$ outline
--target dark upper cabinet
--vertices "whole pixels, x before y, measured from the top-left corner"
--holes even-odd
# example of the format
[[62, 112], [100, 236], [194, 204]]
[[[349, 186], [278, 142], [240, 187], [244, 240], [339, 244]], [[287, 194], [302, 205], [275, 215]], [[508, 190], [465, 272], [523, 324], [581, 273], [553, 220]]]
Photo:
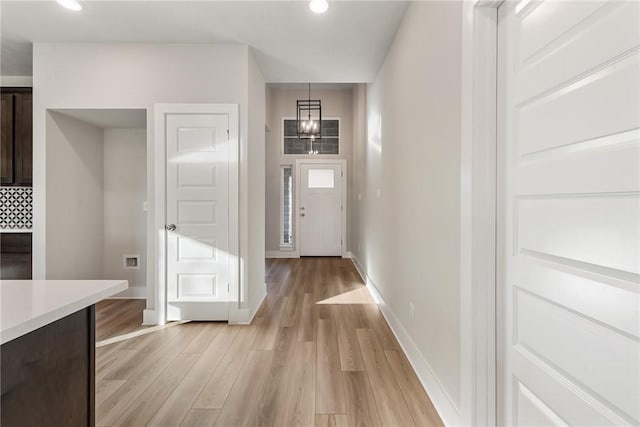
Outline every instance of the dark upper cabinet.
[[1, 144], [1, 185], [21, 185], [28, 186], [32, 185], [33, 156], [32, 127], [32, 95], [31, 88], [2, 88], [0, 113], [1, 119]]
[[14, 184], [21, 185], [32, 185], [33, 158], [32, 125], [32, 111], [33, 109], [31, 93], [16, 93], [14, 100], [15, 113], [14, 122], [15, 143], [14, 166]]
[[0, 173], [0, 184], [12, 184], [14, 175], [13, 165], [14, 151], [13, 122], [13, 95], [1, 93], [0, 110], [0, 119], [1, 123], [0, 134], [0, 150], [1, 154]]

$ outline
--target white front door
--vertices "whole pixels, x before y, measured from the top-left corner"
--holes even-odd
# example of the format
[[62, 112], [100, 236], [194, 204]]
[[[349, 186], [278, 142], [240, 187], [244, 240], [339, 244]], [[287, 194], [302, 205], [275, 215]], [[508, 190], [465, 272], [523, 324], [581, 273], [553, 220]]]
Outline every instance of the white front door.
[[549, 426], [554, 425], [640, 425], [640, 129], [640, 2], [556, 1], [504, 2], [499, 11], [499, 115], [499, 252], [498, 257], [499, 297], [499, 423], [503, 425]]
[[343, 202], [343, 182], [344, 176], [342, 164], [304, 164], [300, 164], [298, 182], [300, 187], [299, 213], [300, 229], [299, 242], [300, 256], [341, 256], [343, 243], [342, 228]]
[[229, 249], [229, 147], [228, 140], [229, 118], [228, 114], [167, 114], [166, 119], [166, 163], [167, 281], [167, 320], [228, 320], [230, 262]]

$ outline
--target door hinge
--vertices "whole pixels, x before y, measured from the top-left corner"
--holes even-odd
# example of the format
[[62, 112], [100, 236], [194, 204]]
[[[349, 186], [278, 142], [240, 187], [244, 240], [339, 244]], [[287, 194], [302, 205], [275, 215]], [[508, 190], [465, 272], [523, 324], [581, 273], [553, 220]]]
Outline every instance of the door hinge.
[[345, 210], [343, 209], [343, 205], [341, 205], [341, 211]]
[[227, 283], [227, 291], [229, 294], [230, 290], [230, 285], [231, 284]]
[[226, 132], [227, 132], [227, 138], [229, 141], [230, 136], [230, 132], [228, 128]]
[[343, 178], [344, 177], [344, 173], [341, 169], [341, 177]]

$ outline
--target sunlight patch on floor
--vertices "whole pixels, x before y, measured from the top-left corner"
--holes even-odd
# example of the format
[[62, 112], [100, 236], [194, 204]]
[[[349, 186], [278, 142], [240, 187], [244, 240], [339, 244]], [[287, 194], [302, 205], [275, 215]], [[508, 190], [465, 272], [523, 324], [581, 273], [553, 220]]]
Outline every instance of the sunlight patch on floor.
[[374, 301], [366, 287], [363, 286], [358, 288], [317, 302], [316, 304], [375, 304], [375, 301]]
[[175, 322], [171, 322], [164, 325], [159, 325], [153, 326], [143, 329], [129, 333], [117, 336], [112, 337], [96, 342], [96, 348], [112, 344], [151, 333], [156, 331], [175, 326], [183, 324], [189, 321], [177, 321]]

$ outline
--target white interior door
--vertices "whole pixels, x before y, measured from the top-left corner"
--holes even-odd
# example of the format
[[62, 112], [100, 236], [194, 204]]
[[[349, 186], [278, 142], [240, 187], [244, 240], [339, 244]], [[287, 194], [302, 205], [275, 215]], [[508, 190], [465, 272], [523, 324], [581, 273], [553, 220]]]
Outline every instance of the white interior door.
[[640, 234], [640, 123], [639, 2], [559, 1], [506, 2], [499, 8], [499, 128], [499, 320], [499, 422], [503, 425], [640, 425], [640, 318], [639, 314]]
[[167, 320], [228, 320], [228, 313], [230, 264], [229, 247], [229, 149], [228, 139], [229, 116], [225, 114], [168, 114], [166, 118], [166, 163], [167, 279]]
[[343, 240], [342, 231], [343, 199], [343, 166], [339, 164], [304, 164], [300, 165], [298, 182], [300, 187], [300, 199], [298, 205], [299, 209], [300, 233], [299, 240], [300, 256], [341, 256]]

